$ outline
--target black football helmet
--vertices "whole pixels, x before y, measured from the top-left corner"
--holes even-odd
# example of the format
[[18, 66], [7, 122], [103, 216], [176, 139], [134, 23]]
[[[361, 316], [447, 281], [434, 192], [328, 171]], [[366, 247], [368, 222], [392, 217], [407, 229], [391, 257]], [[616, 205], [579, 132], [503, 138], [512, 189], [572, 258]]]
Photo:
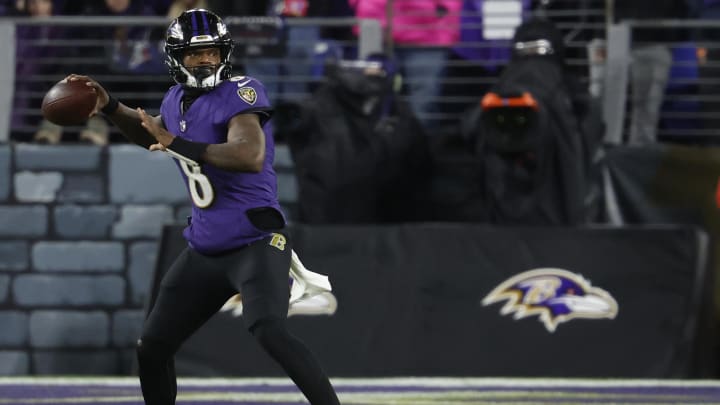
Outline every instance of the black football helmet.
[[[165, 50], [166, 54], [166, 62], [173, 80], [187, 88], [209, 90], [214, 88], [232, 75], [232, 68], [230, 58], [234, 47], [234, 43], [226, 26], [218, 15], [205, 9], [192, 9], [184, 12], [178, 17], [172, 21], [167, 30]], [[189, 69], [182, 64], [184, 53], [191, 48], [206, 48], [215, 47], [220, 48], [221, 58], [220, 64], [215, 66], [201, 66]]]

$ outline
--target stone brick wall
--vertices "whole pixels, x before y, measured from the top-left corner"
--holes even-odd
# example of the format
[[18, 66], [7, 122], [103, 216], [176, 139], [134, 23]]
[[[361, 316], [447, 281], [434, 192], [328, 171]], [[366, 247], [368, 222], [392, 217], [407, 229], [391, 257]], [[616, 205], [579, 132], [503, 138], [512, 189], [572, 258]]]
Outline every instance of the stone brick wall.
[[[160, 153], [151, 153], [130, 144], [105, 147], [74, 145], [51, 146], [24, 144], [0, 145], [0, 375], [39, 374], [127, 374], [132, 371], [134, 348], [144, 316], [144, 308], [152, 279], [162, 225], [184, 221], [189, 211], [189, 200], [176, 167], [169, 157]], [[291, 218], [297, 194], [290, 156], [286, 147], [279, 145], [276, 154], [280, 198]]]

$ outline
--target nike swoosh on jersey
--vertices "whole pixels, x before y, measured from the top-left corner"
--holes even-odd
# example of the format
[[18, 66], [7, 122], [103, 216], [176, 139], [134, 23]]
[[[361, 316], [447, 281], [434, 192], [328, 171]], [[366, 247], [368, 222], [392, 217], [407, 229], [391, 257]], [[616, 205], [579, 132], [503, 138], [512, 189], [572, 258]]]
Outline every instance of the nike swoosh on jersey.
[[249, 83], [252, 79], [249, 79], [242, 82], [240, 82], [236, 85], [239, 87], [241, 87]]

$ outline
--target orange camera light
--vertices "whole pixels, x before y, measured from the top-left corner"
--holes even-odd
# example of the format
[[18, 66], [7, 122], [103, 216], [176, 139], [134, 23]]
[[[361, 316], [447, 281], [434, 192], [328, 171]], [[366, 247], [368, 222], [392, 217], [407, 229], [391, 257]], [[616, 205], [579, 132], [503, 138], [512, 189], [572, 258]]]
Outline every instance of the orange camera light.
[[530, 108], [536, 111], [539, 109], [537, 101], [532, 96], [529, 92], [524, 92], [521, 96], [513, 97], [502, 97], [496, 93], [490, 92], [485, 95], [481, 101], [481, 106], [484, 111], [495, 108], [510, 107]]

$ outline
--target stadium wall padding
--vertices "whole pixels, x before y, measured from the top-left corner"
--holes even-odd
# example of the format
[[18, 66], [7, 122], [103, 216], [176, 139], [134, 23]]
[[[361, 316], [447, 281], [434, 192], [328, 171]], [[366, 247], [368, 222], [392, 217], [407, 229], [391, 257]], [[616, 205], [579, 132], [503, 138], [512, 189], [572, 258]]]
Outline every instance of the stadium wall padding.
[[[479, 225], [421, 224], [393, 226], [293, 226], [294, 247], [310, 270], [330, 275], [338, 305], [335, 315], [299, 315], [289, 318], [290, 330], [308, 344], [331, 376], [535, 376], [676, 378], [695, 377], [712, 368], [713, 348], [701, 307], [708, 306], [708, 293], [703, 289], [706, 280], [707, 236], [693, 227], [573, 228], [501, 228]], [[616, 319], [575, 319], [559, 324], [552, 334], [535, 315], [520, 319], [499, 313], [504, 303], [482, 305], [483, 298], [499, 284], [518, 273], [540, 268], [559, 268], [581, 275], [595, 286], [606, 291], [618, 302]], [[246, 330], [241, 318], [222, 311], [186, 343], [175, 359], [179, 373], [187, 375], [283, 375], [280, 369], [263, 353]], [[178, 227], [166, 228], [159, 264], [160, 272], [185, 245]]]

